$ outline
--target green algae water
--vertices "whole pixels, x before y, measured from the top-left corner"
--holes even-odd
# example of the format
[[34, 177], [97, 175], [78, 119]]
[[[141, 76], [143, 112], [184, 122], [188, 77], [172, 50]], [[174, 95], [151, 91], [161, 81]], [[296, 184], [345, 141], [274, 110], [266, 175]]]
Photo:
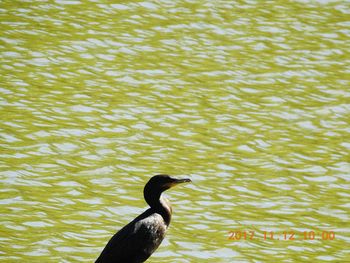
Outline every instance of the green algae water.
[[1, 110], [0, 151], [0, 262], [94, 262], [110, 237], [147, 207], [142, 194], [143, 186], [152, 175], [162, 173], [191, 178], [194, 183], [169, 190], [166, 194], [173, 207], [173, 218], [165, 240], [148, 262], [347, 262], [349, 258], [350, 236], [350, 53], [350, 1], [310, 1], [205, 1], [193, 0], [167, 1], [63, 1], [2, 1], [0, 5], [0, 104]]

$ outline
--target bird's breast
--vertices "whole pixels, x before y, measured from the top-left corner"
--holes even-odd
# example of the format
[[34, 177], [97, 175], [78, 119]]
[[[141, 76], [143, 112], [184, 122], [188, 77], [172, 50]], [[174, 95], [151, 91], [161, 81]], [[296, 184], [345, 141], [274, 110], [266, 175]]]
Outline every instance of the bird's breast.
[[149, 216], [143, 219], [136, 223], [135, 228], [135, 232], [143, 233], [145, 243], [147, 247], [146, 249], [149, 253], [153, 253], [158, 247], [164, 238], [166, 233], [167, 227], [166, 223], [161, 215], [157, 213], [154, 213]]

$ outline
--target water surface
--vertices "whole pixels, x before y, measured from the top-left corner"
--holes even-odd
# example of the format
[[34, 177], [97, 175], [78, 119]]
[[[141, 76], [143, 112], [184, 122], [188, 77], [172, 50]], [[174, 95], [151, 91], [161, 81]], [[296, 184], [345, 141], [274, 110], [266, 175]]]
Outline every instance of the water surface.
[[[130, 1], [113, 3], [109, 1], [58, 1], [0, 1], [1, 21], [0, 49], [1, 135], [1, 185], [0, 256], [2, 262], [93, 262], [112, 234], [147, 208], [142, 195], [143, 184], [154, 174], [165, 173], [180, 177], [190, 177], [195, 183], [173, 189], [166, 194], [173, 204], [173, 220], [166, 239], [148, 262], [345, 262], [349, 254], [350, 238], [349, 228], [350, 132], [349, 125], [350, 105], [350, 42], [349, 1]], [[249, 234], [245, 241], [229, 239], [230, 231]], [[334, 240], [321, 240], [325, 230], [325, 237], [333, 230]], [[250, 230], [255, 232], [254, 239], [249, 239]], [[315, 233], [315, 240], [310, 240], [310, 231]], [[273, 230], [275, 239], [268, 238]]]

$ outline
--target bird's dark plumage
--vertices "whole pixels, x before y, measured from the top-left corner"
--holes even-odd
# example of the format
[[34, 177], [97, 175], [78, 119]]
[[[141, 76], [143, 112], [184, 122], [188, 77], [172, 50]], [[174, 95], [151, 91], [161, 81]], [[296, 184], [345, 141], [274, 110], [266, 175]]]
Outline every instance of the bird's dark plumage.
[[145, 186], [144, 191], [144, 197], [150, 208], [137, 217], [114, 235], [110, 240], [95, 263], [140, 263], [146, 261], [154, 251], [158, 248], [164, 237], [167, 229], [170, 223], [172, 211], [170, 205], [166, 199], [161, 197], [162, 192], [177, 184], [192, 181], [189, 179], [176, 179], [166, 175], [156, 175], [151, 178]]

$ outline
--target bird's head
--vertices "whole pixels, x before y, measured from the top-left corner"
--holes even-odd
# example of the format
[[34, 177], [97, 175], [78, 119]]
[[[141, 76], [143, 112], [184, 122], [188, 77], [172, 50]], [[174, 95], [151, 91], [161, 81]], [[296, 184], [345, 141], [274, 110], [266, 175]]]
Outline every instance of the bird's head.
[[187, 178], [185, 179], [181, 179], [173, 178], [168, 175], [160, 174], [162, 175], [157, 175], [152, 177], [147, 183], [144, 188], [144, 199], [153, 210], [162, 215], [165, 222], [167, 226], [169, 225], [172, 211], [170, 204], [166, 199], [161, 197], [162, 192], [174, 186], [182, 183], [191, 182], [191, 180]]
[[181, 179], [173, 178], [168, 175], [160, 174], [162, 175], [156, 175], [151, 178], [148, 182], [145, 187], [145, 189], [148, 188], [152, 189], [155, 191], [159, 190], [158, 191], [162, 192], [178, 184], [189, 182], [191, 182], [191, 180], [187, 178], [183, 179]]

